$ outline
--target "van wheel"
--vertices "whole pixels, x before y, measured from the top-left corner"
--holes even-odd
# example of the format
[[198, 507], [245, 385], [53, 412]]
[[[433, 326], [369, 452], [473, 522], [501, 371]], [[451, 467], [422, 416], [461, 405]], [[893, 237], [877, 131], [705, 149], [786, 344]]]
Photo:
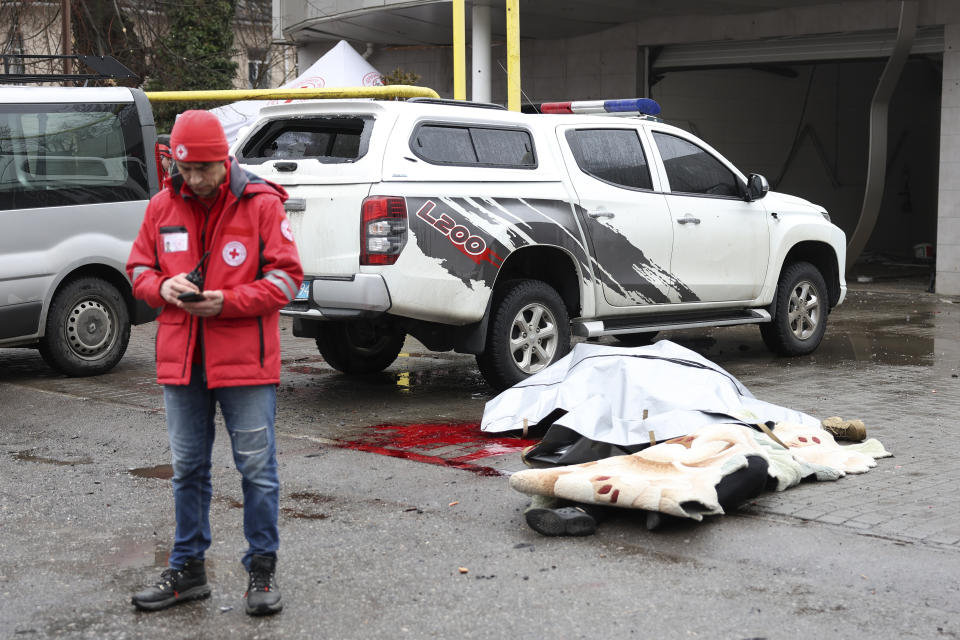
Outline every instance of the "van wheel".
[[69, 376], [89, 376], [102, 374], [110, 370], [120, 361], [128, 345], [130, 333], [129, 312], [123, 297], [116, 287], [104, 280], [94, 277], [84, 277], [70, 282], [55, 294], [48, 312], [44, 337], [39, 344], [39, 352], [47, 364]]
[[808, 262], [796, 262], [784, 268], [777, 287], [775, 309], [772, 321], [760, 325], [761, 335], [766, 346], [775, 353], [786, 356], [804, 355], [813, 352], [819, 345], [826, 330], [828, 310], [827, 288], [823, 277], [817, 268]]
[[322, 323], [316, 342], [319, 351], [325, 361], [333, 368], [347, 374], [367, 374], [382, 371], [395, 361], [403, 346], [406, 333], [399, 332], [389, 324], [369, 321], [332, 321]]
[[552, 287], [539, 280], [511, 280], [504, 284], [491, 309], [490, 326], [485, 350], [476, 356], [478, 368], [488, 383], [497, 390], [505, 389], [544, 369], [567, 354], [570, 348], [570, 331], [568, 314], [562, 299]]

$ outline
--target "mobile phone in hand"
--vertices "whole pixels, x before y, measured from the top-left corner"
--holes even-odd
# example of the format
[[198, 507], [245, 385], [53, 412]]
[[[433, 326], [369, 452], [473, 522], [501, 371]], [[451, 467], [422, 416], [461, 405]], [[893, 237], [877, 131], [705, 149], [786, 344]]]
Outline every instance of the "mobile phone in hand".
[[185, 302], [197, 302], [205, 300], [205, 297], [201, 293], [191, 292], [185, 292], [178, 295], [178, 300]]

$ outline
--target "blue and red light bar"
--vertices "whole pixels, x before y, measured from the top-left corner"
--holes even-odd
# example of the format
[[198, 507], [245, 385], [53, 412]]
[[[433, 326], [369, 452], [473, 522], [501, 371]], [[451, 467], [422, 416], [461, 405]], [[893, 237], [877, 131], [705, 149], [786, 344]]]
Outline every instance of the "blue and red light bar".
[[586, 101], [558, 102], [546, 103], [541, 104], [541, 113], [546, 114], [602, 114], [606, 113], [617, 114], [631, 114], [636, 113], [653, 116], [658, 115], [661, 111], [660, 105], [654, 100], [647, 98]]

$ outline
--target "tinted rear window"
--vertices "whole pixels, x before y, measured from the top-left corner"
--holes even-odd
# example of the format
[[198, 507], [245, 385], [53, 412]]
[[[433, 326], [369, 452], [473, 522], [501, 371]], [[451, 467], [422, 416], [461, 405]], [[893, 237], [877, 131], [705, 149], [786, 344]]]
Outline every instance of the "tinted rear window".
[[134, 104], [0, 104], [0, 210], [116, 202], [149, 199], [149, 188], [140, 123]]
[[646, 157], [637, 132], [633, 129], [583, 129], [568, 131], [566, 135], [570, 147], [579, 167], [583, 172], [614, 185], [638, 189], [652, 189], [651, 177]]
[[246, 164], [258, 164], [273, 160], [292, 160], [313, 159], [327, 163], [343, 163], [355, 161], [366, 154], [373, 119], [368, 117], [331, 117], [319, 118], [280, 120], [272, 122], [261, 128], [242, 146], [237, 155], [239, 161]]
[[410, 143], [411, 148], [418, 157], [433, 164], [442, 164], [532, 169], [537, 166], [532, 139], [528, 131], [520, 129], [462, 125], [423, 124], [415, 130]]

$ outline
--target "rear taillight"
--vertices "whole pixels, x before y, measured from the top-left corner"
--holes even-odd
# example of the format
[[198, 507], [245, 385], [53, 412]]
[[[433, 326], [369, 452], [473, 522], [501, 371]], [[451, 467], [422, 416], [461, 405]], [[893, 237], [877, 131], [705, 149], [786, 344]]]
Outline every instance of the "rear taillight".
[[406, 242], [408, 225], [405, 199], [400, 197], [375, 196], [366, 198], [362, 204], [360, 238], [361, 247], [360, 256], [360, 265], [390, 265], [395, 263]]

